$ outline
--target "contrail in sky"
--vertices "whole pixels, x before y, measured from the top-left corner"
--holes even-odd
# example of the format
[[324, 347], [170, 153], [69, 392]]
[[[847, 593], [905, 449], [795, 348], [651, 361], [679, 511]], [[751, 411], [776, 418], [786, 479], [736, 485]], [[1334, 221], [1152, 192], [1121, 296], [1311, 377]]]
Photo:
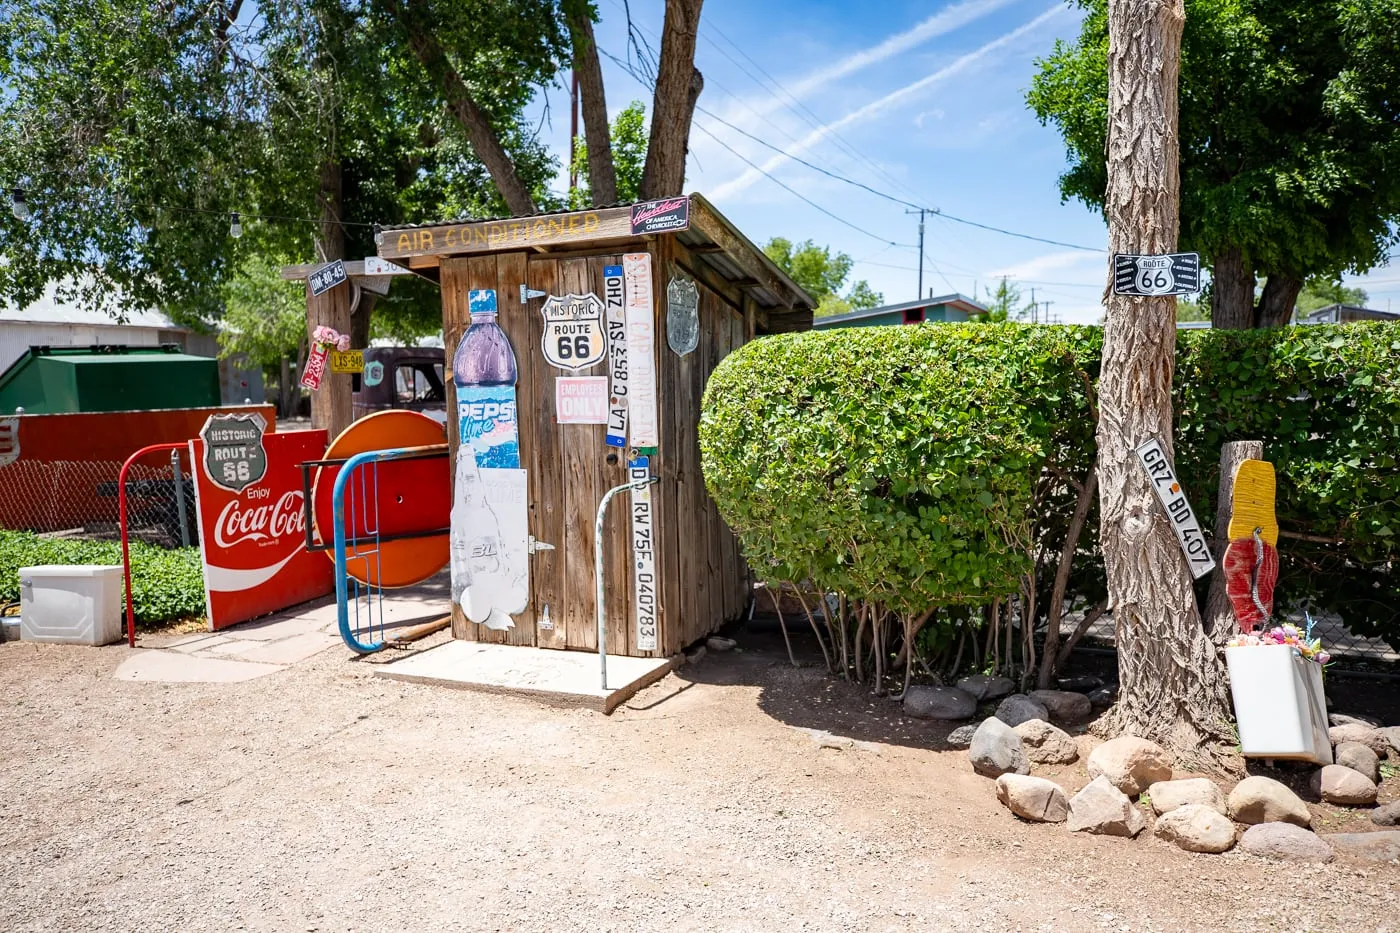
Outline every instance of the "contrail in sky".
[[[1064, 5], [1057, 3], [1036, 18], [968, 53], [946, 66], [910, 84], [900, 88], [834, 121], [814, 130], [784, 150], [789, 155], [799, 155], [808, 151], [831, 134], [853, 124], [866, 120], [902, 102], [935, 84], [966, 70], [994, 52], [1011, 43], [1067, 9]], [[735, 178], [718, 186], [708, 194], [712, 199], [717, 200], [743, 191], [763, 176], [763, 172], [770, 172], [789, 161], [785, 155], [774, 155], [761, 165], [761, 171], [749, 168]]]

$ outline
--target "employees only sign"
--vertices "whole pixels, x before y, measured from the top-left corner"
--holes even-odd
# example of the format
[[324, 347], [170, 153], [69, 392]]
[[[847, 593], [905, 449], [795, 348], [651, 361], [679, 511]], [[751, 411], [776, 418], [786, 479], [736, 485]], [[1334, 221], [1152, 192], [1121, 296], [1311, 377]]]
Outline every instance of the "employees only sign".
[[600, 376], [583, 377], [556, 377], [556, 403], [557, 421], [561, 424], [607, 424], [609, 415], [608, 377]]

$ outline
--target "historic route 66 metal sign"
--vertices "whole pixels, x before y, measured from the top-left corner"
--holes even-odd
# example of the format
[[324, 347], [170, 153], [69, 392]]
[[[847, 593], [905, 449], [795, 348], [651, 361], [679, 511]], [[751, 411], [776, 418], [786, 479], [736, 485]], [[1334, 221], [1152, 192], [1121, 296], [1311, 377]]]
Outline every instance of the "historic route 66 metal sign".
[[1200, 267], [1199, 254], [1194, 253], [1151, 255], [1114, 254], [1114, 294], [1144, 297], [1155, 297], [1192, 294], [1200, 291]]
[[548, 296], [541, 309], [544, 319], [544, 329], [541, 340], [543, 354], [550, 364], [561, 369], [576, 371], [591, 367], [602, 360], [607, 351], [607, 339], [603, 323], [603, 303], [594, 293], [583, 295]]
[[265, 423], [259, 415], [213, 415], [207, 420], [200, 433], [205, 445], [205, 450], [203, 467], [210, 481], [221, 488], [238, 493], [261, 480], [267, 471], [267, 458], [263, 442]]
[[698, 343], [698, 292], [694, 281], [680, 275], [672, 278], [667, 288], [668, 307], [667, 324], [667, 339], [669, 348], [681, 357], [695, 350]]

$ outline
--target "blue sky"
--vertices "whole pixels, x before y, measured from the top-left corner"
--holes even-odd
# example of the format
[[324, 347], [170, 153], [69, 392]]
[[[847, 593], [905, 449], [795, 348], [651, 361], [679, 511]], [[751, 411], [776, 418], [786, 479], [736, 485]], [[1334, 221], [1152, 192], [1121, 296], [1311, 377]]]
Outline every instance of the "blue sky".
[[[960, 0], [935, 4], [898, 0], [859, 4], [832, 0], [705, 0], [696, 60], [707, 81], [699, 106], [767, 143], [896, 197], [977, 222], [1064, 243], [1102, 249], [1107, 234], [1100, 216], [1077, 203], [1061, 203], [1056, 181], [1065, 164], [1065, 150], [1054, 128], [1041, 127], [1023, 101], [1039, 56], [1078, 34], [1080, 12], [1057, 0]], [[686, 190], [704, 193], [751, 238], [760, 244], [774, 235], [826, 244], [855, 258], [854, 278], [865, 278], [892, 303], [917, 296], [917, 218], [898, 205], [799, 165], [701, 113], [692, 134]], [[1065, 323], [1099, 320], [1106, 254], [1009, 237], [929, 216], [925, 240], [924, 290], [980, 295], [1007, 274]], [[597, 0], [602, 18], [596, 33], [601, 50], [625, 60], [629, 54], [622, 0]], [[604, 54], [603, 63], [610, 112], [638, 98], [650, 106], [650, 92]], [[1400, 309], [1400, 268], [1393, 264], [1356, 281], [1370, 292], [1370, 307]], [[567, 153], [569, 101], [565, 90], [551, 90], [548, 141]], [[661, 0], [630, 0], [636, 27], [653, 48], [659, 48]], [[745, 158], [839, 219], [829, 216], [741, 161]]]

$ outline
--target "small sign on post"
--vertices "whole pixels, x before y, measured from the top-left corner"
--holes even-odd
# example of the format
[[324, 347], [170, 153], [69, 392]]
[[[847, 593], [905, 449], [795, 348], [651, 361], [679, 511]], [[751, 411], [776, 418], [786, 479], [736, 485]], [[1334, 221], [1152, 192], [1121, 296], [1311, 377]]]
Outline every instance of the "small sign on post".
[[1156, 255], [1114, 254], [1114, 294], [1143, 297], [1156, 297], [1192, 294], [1200, 291], [1200, 266], [1199, 253], [1187, 253]]
[[365, 367], [363, 351], [337, 351], [330, 352], [331, 372], [336, 373], [362, 373]]
[[1199, 578], [1212, 570], [1216, 565], [1210, 546], [1178, 481], [1173, 468], [1166, 456], [1159, 441], [1153, 438], [1136, 448], [1136, 452], [1158, 498], [1166, 511], [1172, 528], [1178, 539], [1193, 578]]
[[318, 296], [335, 287], [347, 281], [348, 277], [343, 261], [338, 259], [311, 273], [307, 279], [313, 296]]
[[239, 493], [262, 479], [267, 469], [267, 458], [263, 440], [266, 424], [259, 414], [236, 415], [219, 414], [210, 416], [199, 433], [204, 449], [203, 471], [211, 483], [230, 492]]

